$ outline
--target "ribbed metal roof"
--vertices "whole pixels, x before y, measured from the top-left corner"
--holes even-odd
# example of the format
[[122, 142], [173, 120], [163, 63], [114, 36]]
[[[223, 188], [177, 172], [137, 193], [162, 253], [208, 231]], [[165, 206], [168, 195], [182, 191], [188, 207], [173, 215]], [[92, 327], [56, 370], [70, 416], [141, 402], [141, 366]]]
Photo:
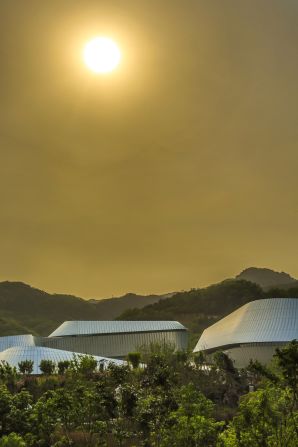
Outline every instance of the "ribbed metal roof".
[[298, 298], [271, 298], [253, 301], [243, 306], [211, 326], [204, 331], [195, 348], [194, 352], [202, 350], [212, 349], [240, 343], [267, 342], [287, 342], [298, 338]]
[[[72, 360], [74, 354], [81, 356], [82, 354], [75, 353], [58, 349], [47, 348], [43, 347], [29, 346], [18, 346], [9, 348], [2, 352], [0, 352], [0, 361], [6, 361], [12, 366], [18, 367], [18, 363], [25, 360], [31, 360], [34, 362], [33, 369], [33, 374], [40, 374], [41, 372], [39, 367], [41, 360], [51, 360], [56, 363], [66, 360]], [[93, 356], [99, 363], [103, 363], [105, 367], [110, 363], [121, 365], [125, 363], [125, 362], [104, 357]]]
[[178, 322], [174, 321], [66, 321], [53, 332], [49, 337], [82, 335], [109, 334], [123, 333], [144, 332], [166, 331], [187, 330], [184, 326]]
[[0, 337], [0, 352], [5, 350], [11, 347], [18, 346], [34, 346], [35, 344], [35, 340], [33, 335], [29, 334], [24, 334], [26, 335], [20, 335], [10, 336]]

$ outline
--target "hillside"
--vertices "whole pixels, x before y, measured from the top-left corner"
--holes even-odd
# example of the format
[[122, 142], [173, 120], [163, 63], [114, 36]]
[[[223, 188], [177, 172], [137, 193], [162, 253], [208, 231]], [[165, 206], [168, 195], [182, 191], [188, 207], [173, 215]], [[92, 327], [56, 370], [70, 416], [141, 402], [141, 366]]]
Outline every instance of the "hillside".
[[253, 300], [271, 297], [285, 297], [287, 296], [298, 297], [298, 288], [284, 290], [276, 289], [265, 292], [259, 285], [243, 280], [230, 279], [203, 289], [194, 289], [190, 291], [177, 293], [172, 297], [155, 304], [147, 306], [142, 309], [133, 309], [125, 311], [118, 319], [129, 320], [178, 320], [188, 328], [192, 334], [192, 345], [204, 329], [244, 304]]
[[120, 313], [127, 309], [132, 307], [139, 308], [158, 301], [168, 295], [157, 296], [157, 295], [144, 296], [132, 294], [128, 294], [122, 297], [103, 300], [86, 300], [71, 295], [55, 294], [50, 294], [20, 282], [12, 282], [6, 281], [0, 283], [0, 335], [9, 335], [27, 333], [32, 333], [38, 335], [47, 335], [65, 320], [79, 319], [84, 320], [96, 320], [115, 319]]
[[298, 286], [298, 281], [287, 273], [283, 272], [279, 272], [266, 268], [261, 268], [251, 267], [244, 270], [238, 275], [237, 274], [236, 279], [249, 281], [257, 284], [261, 286], [265, 291], [273, 287], [288, 288]]
[[101, 319], [114, 319], [121, 313], [130, 308], [141, 308], [146, 306], [157, 302], [160, 300], [168, 298], [174, 295], [174, 293], [170, 293], [162, 295], [139, 295], [132, 293], [128, 293], [123, 296], [119, 297], [115, 297], [101, 300], [89, 300], [89, 303], [97, 304], [97, 310], [101, 312], [103, 317], [105, 317]]

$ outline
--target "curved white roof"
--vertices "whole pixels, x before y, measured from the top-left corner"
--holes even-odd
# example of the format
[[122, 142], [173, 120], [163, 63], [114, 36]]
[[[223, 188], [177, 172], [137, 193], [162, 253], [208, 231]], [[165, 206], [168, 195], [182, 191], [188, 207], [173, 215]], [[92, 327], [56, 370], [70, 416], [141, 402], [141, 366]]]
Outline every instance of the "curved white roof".
[[35, 340], [33, 335], [29, 334], [24, 334], [26, 335], [22, 335], [8, 336], [0, 337], [0, 352], [5, 350], [11, 347], [20, 346], [34, 346], [35, 344]]
[[[31, 360], [34, 362], [33, 369], [33, 374], [41, 374], [39, 367], [41, 360], [51, 360], [56, 363], [66, 360], [72, 360], [74, 355], [82, 356], [82, 354], [56, 349], [42, 347], [30, 346], [19, 346], [15, 347], [11, 347], [0, 353], [0, 361], [6, 361], [12, 366], [18, 367], [18, 363], [25, 360]], [[94, 358], [100, 363], [102, 363], [106, 366], [110, 363], [121, 365], [125, 363], [125, 362], [104, 357], [92, 356]]]
[[219, 348], [225, 346], [243, 343], [264, 342], [288, 342], [298, 338], [298, 298], [272, 298], [268, 299], [257, 300], [246, 304], [208, 328], [205, 329], [193, 352], [204, 350]]
[[84, 335], [107, 334], [142, 332], [168, 331], [187, 330], [184, 326], [178, 322], [172, 321], [66, 321], [53, 332], [49, 337]]

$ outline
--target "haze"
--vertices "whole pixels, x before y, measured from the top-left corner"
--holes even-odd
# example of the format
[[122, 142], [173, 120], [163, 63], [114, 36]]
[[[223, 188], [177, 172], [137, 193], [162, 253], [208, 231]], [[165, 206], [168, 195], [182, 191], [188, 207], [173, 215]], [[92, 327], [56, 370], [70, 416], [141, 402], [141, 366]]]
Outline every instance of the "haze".
[[[298, 4], [295, 0], [216, 0], [112, 1], [2, 0], [0, 4], [0, 93], [0, 178], [1, 212], [0, 216], [1, 280], [20, 280], [50, 291], [71, 293], [86, 297], [101, 297], [120, 294], [133, 290], [141, 293], [164, 292], [202, 286], [234, 275], [247, 266], [256, 265], [287, 271], [297, 278], [298, 208], [297, 202]], [[87, 41], [97, 35], [108, 35], [120, 44], [123, 55], [121, 66], [103, 79], [89, 72], [82, 61], [82, 49]]]

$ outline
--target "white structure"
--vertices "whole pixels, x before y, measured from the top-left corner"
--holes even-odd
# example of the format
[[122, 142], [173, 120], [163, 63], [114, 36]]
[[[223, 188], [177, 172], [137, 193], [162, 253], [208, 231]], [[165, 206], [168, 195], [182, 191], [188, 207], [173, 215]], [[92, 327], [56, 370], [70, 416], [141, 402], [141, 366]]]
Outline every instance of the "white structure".
[[29, 334], [26, 334], [22, 335], [10, 336], [0, 337], [0, 352], [12, 347], [19, 346], [34, 346], [36, 345], [35, 338], [33, 335]]
[[217, 350], [221, 350], [228, 354], [234, 362], [235, 366], [239, 368], [247, 366], [251, 358], [265, 364], [270, 361], [276, 349], [295, 339], [298, 339], [298, 298], [271, 298], [253, 301], [243, 306], [211, 326], [204, 331], [193, 352], [203, 351], [210, 355]]
[[0, 337], [0, 361], [4, 360], [13, 366], [24, 360], [34, 360], [34, 373], [40, 374], [39, 365], [41, 360], [51, 360], [57, 363], [62, 360], [71, 360], [74, 354], [85, 354], [92, 355], [98, 362], [106, 367], [108, 363], [123, 364], [122, 360], [131, 352], [136, 351], [145, 346], [152, 344], [170, 344], [177, 350], [187, 349], [187, 329], [178, 322], [168, 321], [66, 321], [60, 326], [48, 337], [37, 337], [30, 334]]
[[129, 352], [137, 351], [144, 346], [148, 346], [153, 343], [162, 344], [170, 344], [177, 350], [183, 350], [187, 348], [188, 337], [186, 328], [178, 322], [172, 321], [66, 321], [59, 327], [45, 340], [44, 345], [54, 348], [108, 357], [121, 359], [126, 357]]
[[[33, 361], [33, 374], [41, 374], [39, 366], [42, 360], [52, 360], [57, 366], [58, 362], [67, 360], [70, 361], [74, 359], [74, 355], [83, 355], [76, 353], [55, 349], [33, 346], [15, 346], [0, 352], [0, 362], [5, 361], [11, 365], [18, 368], [19, 362], [27, 360]], [[111, 363], [120, 365], [124, 363], [124, 362], [117, 360], [108, 359], [103, 357], [93, 356], [96, 361], [97, 361], [98, 365], [102, 365], [104, 369]]]

